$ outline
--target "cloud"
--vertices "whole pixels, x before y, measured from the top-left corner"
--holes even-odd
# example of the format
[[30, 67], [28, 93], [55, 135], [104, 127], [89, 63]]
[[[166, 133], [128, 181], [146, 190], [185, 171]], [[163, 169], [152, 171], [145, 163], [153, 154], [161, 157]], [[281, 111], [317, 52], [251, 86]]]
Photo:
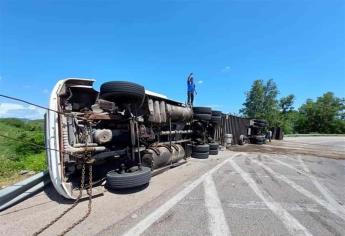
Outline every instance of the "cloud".
[[203, 84], [204, 81], [202, 80], [197, 81], [198, 84]]
[[32, 105], [28, 105], [28, 106], [20, 104], [14, 103], [0, 103], [0, 118], [10, 117], [11, 118], [35, 119], [43, 119], [44, 113], [45, 115], [45, 110], [34, 106]]
[[229, 66], [225, 66], [222, 70], [222, 72], [226, 72], [230, 70], [232, 68]]

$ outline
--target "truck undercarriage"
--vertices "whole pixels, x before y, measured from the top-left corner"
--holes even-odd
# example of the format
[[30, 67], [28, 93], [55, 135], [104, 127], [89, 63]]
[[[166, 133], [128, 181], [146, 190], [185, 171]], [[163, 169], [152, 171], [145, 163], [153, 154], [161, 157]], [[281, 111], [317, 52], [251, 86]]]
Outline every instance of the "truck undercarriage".
[[86, 176], [84, 181], [88, 182], [88, 169], [85, 170], [85, 164], [92, 164], [93, 184], [105, 182], [110, 189], [118, 189], [135, 187], [147, 184], [150, 180], [151, 171], [181, 161], [191, 155], [203, 158], [211, 154], [210, 146], [212, 146], [214, 155], [218, 153], [218, 145], [212, 143], [212, 134], [216, 125], [220, 122], [221, 112], [213, 111], [209, 108], [192, 108], [176, 101], [170, 100], [165, 96], [145, 90], [142, 86], [130, 82], [114, 81], [102, 84], [99, 92], [93, 89], [93, 80], [79, 79], [66, 79], [58, 82], [51, 93], [49, 112], [46, 117], [46, 140], [48, 164], [51, 179], [57, 191], [64, 197], [74, 199], [78, 197], [81, 176]]

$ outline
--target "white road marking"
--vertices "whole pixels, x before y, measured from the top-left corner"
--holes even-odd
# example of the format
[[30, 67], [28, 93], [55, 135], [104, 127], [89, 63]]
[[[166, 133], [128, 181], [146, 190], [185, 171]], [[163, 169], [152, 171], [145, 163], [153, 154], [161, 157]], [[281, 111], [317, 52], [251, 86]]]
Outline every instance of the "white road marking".
[[[288, 175], [287, 177], [291, 178], [289, 179], [301, 180], [305, 180], [307, 181], [305, 177], [304, 176], [300, 176]], [[239, 173], [235, 172], [228, 173], [223, 171], [222, 172], [221, 174], [228, 175], [232, 175], [237, 176], [235, 175], [240, 175]], [[272, 178], [272, 176], [260, 174], [258, 174], [256, 175], [260, 178]]]
[[342, 211], [339, 208], [335, 207], [331, 204], [321, 199], [317, 196], [307, 190], [294, 182], [283, 175], [280, 174], [272, 170], [271, 168], [256, 160], [252, 159], [252, 161], [260, 166], [273, 175], [277, 178], [281, 179], [283, 181], [302, 194], [318, 203], [318, 204], [322, 206], [328, 210], [342, 219], [345, 220], [345, 216]]
[[[135, 236], [140, 235], [154, 223], [165, 214], [194, 189], [201, 183], [209, 176], [211, 175], [223, 166], [229, 159], [228, 158], [222, 162], [206, 173], [194, 181], [177, 194], [170, 199], [151, 213], [138, 223], [132, 228], [123, 235], [125, 236]], [[238, 153], [229, 158], [232, 158], [240, 154]]]
[[[223, 199], [222, 203], [223, 209], [228, 208], [233, 208], [251, 210], [270, 210], [264, 202], [258, 201], [241, 201], [237, 202], [224, 201]], [[307, 212], [312, 212], [316, 213], [320, 212], [319, 209], [319, 205], [315, 203], [311, 204], [300, 204], [284, 202], [276, 202], [279, 204], [285, 209], [288, 211]], [[200, 206], [200, 204], [205, 201], [204, 200], [203, 198], [189, 198], [178, 204], [189, 206]]]
[[[297, 160], [286, 155], [278, 154], [280, 155], [275, 154], [271, 156], [272, 158], [279, 159], [283, 159], [298, 163], [298, 160]], [[264, 155], [263, 156], [263, 157], [267, 157], [269, 158], [268, 156]]]
[[325, 187], [320, 183], [314, 175], [312, 175], [309, 169], [305, 164], [299, 155], [298, 158], [298, 159], [305, 172], [308, 173], [308, 176], [316, 187], [317, 187], [320, 192], [326, 199], [329, 203], [333, 205], [334, 206], [332, 207], [339, 208], [340, 212], [341, 210], [345, 216], [345, 208], [336, 201], [332, 193]]
[[245, 180], [255, 193], [267, 206], [283, 223], [284, 224], [291, 235], [312, 235], [303, 225], [278, 203], [274, 201], [274, 199], [268, 194], [264, 191], [260, 190], [260, 189], [251, 176], [240, 168], [231, 158], [228, 162], [229, 162], [236, 171], [240, 173], [242, 178]]
[[[225, 203], [224, 202], [224, 207], [235, 208], [251, 210], [267, 210], [269, 209], [265, 203], [266, 202], [249, 201], [251, 202], [229, 203], [231, 202]], [[300, 204], [281, 202], [277, 202], [277, 204], [279, 204], [285, 209], [288, 211], [293, 211], [306, 212], [304, 211], [317, 213], [319, 212], [317, 204]]]
[[[265, 156], [277, 163], [285, 166], [291, 169], [296, 171], [298, 173], [311, 178], [311, 174], [309, 171], [309, 173], [304, 170], [299, 170], [301, 169], [296, 168], [296, 165], [294, 166], [283, 161], [281, 161], [273, 157], [271, 157]], [[285, 177], [287, 177], [291, 179], [297, 179], [302, 177], [296, 176], [291, 176], [285, 175]], [[320, 181], [324, 181], [324, 179], [321, 179], [315, 176], [312, 177]], [[298, 166], [301, 166], [303, 169], [303, 165], [302, 167], [300, 161]], [[327, 179], [327, 181], [332, 181], [331, 179]], [[296, 161], [298, 161], [297, 159]], [[303, 179], [305, 179], [304, 177]]]
[[269, 158], [275, 162], [276, 162], [281, 165], [283, 165], [289, 168], [294, 170], [299, 173], [304, 175], [310, 177], [309, 173], [308, 173], [303, 170], [301, 170], [297, 168], [296, 167], [282, 161], [278, 160], [275, 158], [267, 157]]
[[209, 215], [209, 229], [212, 236], [216, 236], [231, 235], [231, 233], [225, 217], [221, 202], [219, 198], [217, 190], [215, 184], [211, 175], [209, 175], [205, 180], [203, 183], [204, 185], [205, 201], [205, 205], [208, 211]]

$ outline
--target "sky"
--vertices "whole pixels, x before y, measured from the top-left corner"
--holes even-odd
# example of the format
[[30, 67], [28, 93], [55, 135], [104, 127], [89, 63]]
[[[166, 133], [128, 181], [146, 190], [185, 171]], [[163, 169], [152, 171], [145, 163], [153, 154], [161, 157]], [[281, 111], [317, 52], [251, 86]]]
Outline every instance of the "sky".
[[[326, 0], [322, 1], [291, 0], [261, 1], [248, 0], [236, 1], [98, 1], [49, 1], [30, 1], [0, 0], [0, 94], [18, 97], [47, 107], [50, 92], [57, 81], [68, 77], [91, 78], [96, 80], [94, 86], [97, 91], [101, 84], [107, 81], [120, 80], [130, 81], [143, 85], [146, 89], [167, 95], [171, 99], [186, 102], [186, 79], [190, 71], [194, 73], [197, 93], [194, 106], [209, 106], [224, 112], [238, 113], [245, 99], [245, 94], [255, 79], [267, 80], [272, 78], [277, 84], [280, 92], [279, 97], [291, 94], [296, 96], [295, 107], [297, 108], [309, 98], [314, 99], [328, 91], [334, 92], [336, 96], [345, 97], [345, 1]], [[20, 117], [32, 119], [41, 117], [44, 112], [34, 107], [19, 103], [6, 99], [0, 99], [0, 117]]]

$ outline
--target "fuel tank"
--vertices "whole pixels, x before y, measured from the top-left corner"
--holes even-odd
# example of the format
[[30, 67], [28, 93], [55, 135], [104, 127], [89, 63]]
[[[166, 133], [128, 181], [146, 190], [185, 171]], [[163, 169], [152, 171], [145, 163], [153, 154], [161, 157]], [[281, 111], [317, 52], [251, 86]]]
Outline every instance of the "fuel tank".
[[185, 158], [185, 151], [183, 147], [178, 144], [174, 144], [170, 147], [169, 145], [160, 145], [153, 147], [151, 147], [145, 150], [145, 153], [142, 158], [143, 165], [149, 167], [153, 170], [167, 165], [175, 163]]

